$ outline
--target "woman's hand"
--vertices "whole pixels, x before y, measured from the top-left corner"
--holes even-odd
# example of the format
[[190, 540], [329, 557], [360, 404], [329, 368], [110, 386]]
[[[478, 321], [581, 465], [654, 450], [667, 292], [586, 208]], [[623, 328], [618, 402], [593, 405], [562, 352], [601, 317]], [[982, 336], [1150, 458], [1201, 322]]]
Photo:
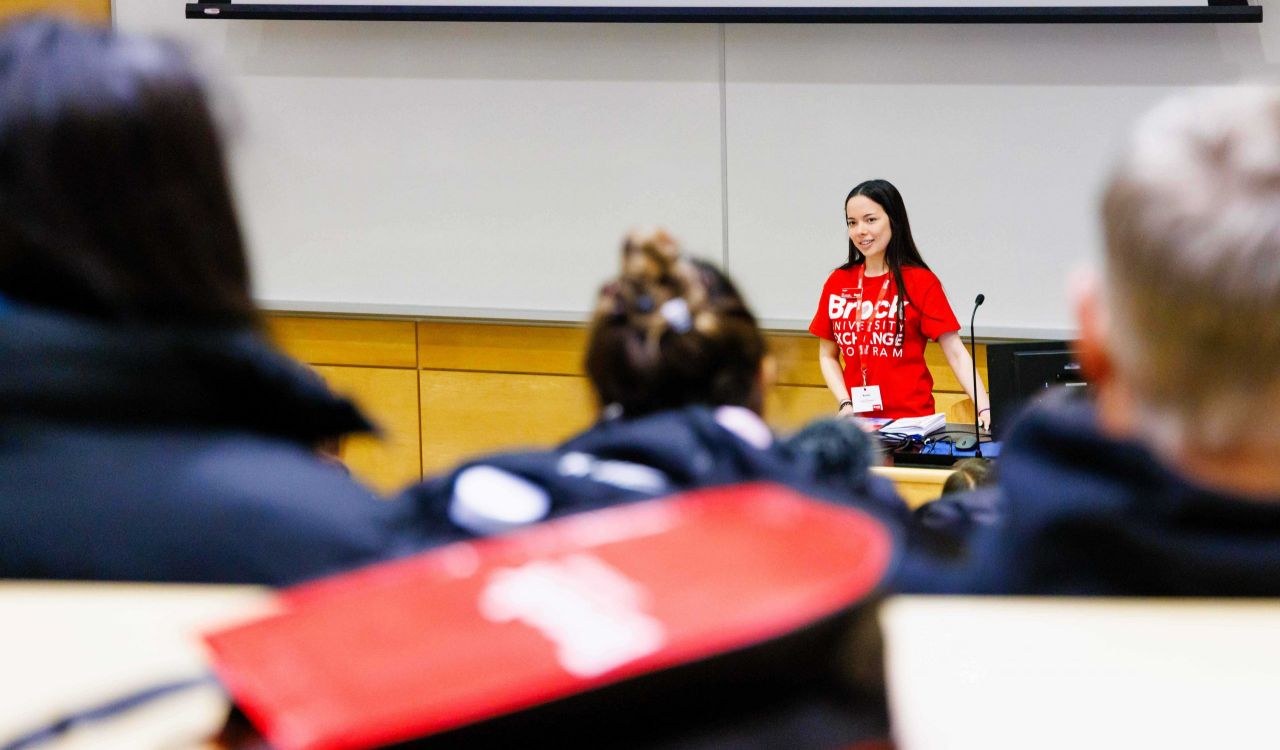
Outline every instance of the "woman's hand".
[[846, 400], [842, 402], [838, 408], [837, 416], [847, 418], [852, 418], [857, 416], [857, 413], [855, 412], [851, 401]]
[[990, 432], [991, 426], [990, 408], [986, 408], [979, 411], [977, 418], [977, 422], [982, 431]]

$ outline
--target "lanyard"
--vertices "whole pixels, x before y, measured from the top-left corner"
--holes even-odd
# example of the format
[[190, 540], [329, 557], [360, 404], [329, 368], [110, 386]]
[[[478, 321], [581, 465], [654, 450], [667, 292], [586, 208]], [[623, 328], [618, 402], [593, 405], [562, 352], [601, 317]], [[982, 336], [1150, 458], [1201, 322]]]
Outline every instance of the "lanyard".
[[[858, 283], [859, 297], [859, 305], [855, 315], [855, 334], [854, 347], [858, 357], [858, 364], [862, 377], [863, 387], [867, 387], [867, 368], [864, 363], [860, 350], [863, 317], [861, 313], [862, 307], [863, 289], [865, 274], [865, 265], [859, 267]], [[876, 302], [872, 309], [871, 316], [874, 317], [879, 307], [884, 301], [889, 286], [890, 274], [886, 273]]]

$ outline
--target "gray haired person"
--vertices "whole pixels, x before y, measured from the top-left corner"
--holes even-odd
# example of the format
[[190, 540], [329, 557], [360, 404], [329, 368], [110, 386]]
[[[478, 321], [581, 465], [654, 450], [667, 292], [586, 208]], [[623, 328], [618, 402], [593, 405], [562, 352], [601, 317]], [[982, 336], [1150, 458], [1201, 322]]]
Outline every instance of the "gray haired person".
[[1092, 399], [1057, 400], [1032, 410], [1011, 433], [1001, 459], [998, 491], [1003, 520], [977, 544], [978, 590], [1013, 593], [1231, 596], [1280, 596], [1280, 380], [1280, 91], [1243, 87], [1176, 98], [1161, 104], [1140, 120], [1105, 192], [1101, 209], [1105, 238], [1104, 268], [1076, 288], [1080, 363], [1091, 385]]

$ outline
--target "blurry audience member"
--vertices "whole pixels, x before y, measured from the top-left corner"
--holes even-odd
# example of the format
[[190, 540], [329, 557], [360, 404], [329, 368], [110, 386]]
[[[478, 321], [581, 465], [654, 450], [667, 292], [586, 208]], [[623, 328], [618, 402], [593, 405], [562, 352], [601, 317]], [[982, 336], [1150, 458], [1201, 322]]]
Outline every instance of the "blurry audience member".
[[286, 583], [382, 557], [411, 541], [397, 504], [379, 501], [340, 469], [316, 457], [313, 448], [342, 434], [370, 427], [351, 403], [330, 394], [315, 376], [266, 345], [250, 292], [249, 272], [215, 127], [199, 76], [179, 49], [170, 44], [57, 21], [35, 19], [14, 23], [0, 31], [0, 498], [0, 577]]
[[1002, 592], [1161, 595], [1280, 595], [1280, 273], [1280, 96], [1274, 91], [1240, 88], [1172, 100], [1151, 111], [1138, 125], [1128, 151], [1110, 181], [1102, 206], [1106, 272], [1081, 287], [1077, 304], [1081, 361], [1097, 402], [1061, 400], [1028, 413], [1007, 440], [1000, 461], [999, 489], [1006, 515], [988, 550], [981, 588]]
[[944, 497], [954, 493], [973, 490], [986, 485], [994, 481], [995, 475], [994, 465], [990, 460], [982, 458], [967, 458], [955, 463], [952, 471], [943, 484], [942, 493]]
[[803, 473], [822, 485], [831, 487], [850, 496], [863, 498], [904, 522], [910, 519], [909, 509], [901, 498], [878, 487], [869, 468], [882, 462], [879, 447], [866, 430], [863, 421], [837, 417], [814, 420], [783, 441], [783, 445], [800, 466]]
[[962, 553], [965, 548], [968, 536], [980, 527], [994, 523], [998, 518], [998, 494], [989, 490], [977, 491], [993, 484], [996, 477], [996, 466], [991, 460], [982, 458], [967, 458], [955, 463], [942, 488], [941, 496], [916, 508], [913, 514], [917, 525], [931, 532], [930, 538], [947, 543], [953, 557]]
[[597, 424], [553, 450], [504, 454], [482, 458], [411, 490], [411, 494], [453, 525], [447, 536], [458, 538], [495, 533], [540, 520], [698, 487], [754, 480], [772, 480], [839, 499], [893, 509], [904, 508], [888, 481], [866, 474], [873, 449], [865, 435], [853, 428], [842, 440], [847, 460], [834, 468], [804, 442], [789, 447], [778, 443], [760, 416], [772, 366], [761, 331], [734, 284], [711, 264], [686, 257], [672, 238], [661, 229], [630, 233], [623, 244], [620, 275], [600, 289], [590, 328], [585, 368], [599, 402], [600, 418]]

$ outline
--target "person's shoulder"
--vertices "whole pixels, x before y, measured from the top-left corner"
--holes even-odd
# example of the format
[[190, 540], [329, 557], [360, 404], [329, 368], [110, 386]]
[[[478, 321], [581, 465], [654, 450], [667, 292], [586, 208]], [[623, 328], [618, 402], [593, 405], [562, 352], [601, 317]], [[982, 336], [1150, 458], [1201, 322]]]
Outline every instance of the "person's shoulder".
[[[45, 523], [45, 545], [62, 556], [34, 552], [31, 558], [44, 576], [283, 585], [384, 557], [398, 511], [355, 480], [344, 469], [315, 457], [303, 444], [238, 431], [146, 428], [126, 429], [116, 426], [44, 424], [32, 427], [33, 439], [21, 460], [26, 467], [16, 480], [0, 459], [0, 494], [22, 492], [23, 506], [55, 509], [58, 520]], [[68, 547], [79, 529], [112, 528], [112, 548], [108, 554], [89, 556]]]
[[267, 524], [339, 530], [346, 526], [358, 527], [367, 523], [369, 514], [377, 515], [382, 504], [377, 493], [352, 476], [345, 466], [322, 458], [303, 444], [284, 438], [237, 430], [151, 428], [120, 434], [113, 438], [80, 436], [85, 443], [97, 445], [104, 459], [133, 463], [137, 467], [109, 479], [111, 484], [133, 485], [140, 500], [158, 507], [168, 506], [194, 523], [253, 523], [259, 531]]
[[847, 268], [842, 266], [834, 269], [829, 273], [824, 283], [824, 287], [830, 287], [834, 285], [846, 285], [852, 282], [856, 277], [855, 267]]
[[1076, 391], [1059, 389], [1046, 393], [1029, 404], [1016, 414], [1005, 441], [1006, 449], [1018, 454], [1041, 455], [1052, 458], [1060, 458], [1063, 450], [1069, 447], [1078, 454], [1085, 446], [1104, 452], [1115, 452], [1119, 447], [1103, 435], [1099, 426], [1096, 404]]
[[1211, 551], [1280, 527], [1280, 513], [1257, 514], [1269, 504], [1230, 499], [1190, 483], [1143, 445], [1110, 437], [1100, 430], [1095, 406], [1081, 397], [1058, 393], [1022, 414], [1006, 439], [999, 460], [1002, 520], [974, 558], [980, 561], [979, 590], [984, 593], [1178, 595], [1275, 595], [1276, 577], [1250, 578], [1253, 572], [1275, 568], [1275, 555], [1238, 556], [1239, 566], [1225, 564]]
[[349, 469], [337, 462], [324, 459], [303, 445], [285, 439], [251, 433], [195, 434], [171, 443], [173, 450], [200, 458], [203, 469], [186, 477], [197, 485], [205, 487], [208, 492], [243, 498], [248, 501], [279, 499], [292, 507], [303, 489], [311, 493], [311, 508], [334, 502], [340, 505], [352, 500], [375, 500], [377, 494], [350, 475]]
[[1167, 495], [1170, 477], [1149, 452], [1137, 444], [1111, 439], [1099, 430], [1095, 406], [1079, 395], [1051, 392], [1013, 419], [998, 459], [998, 484], [1005, 496], [1011, 524], [1030, 537], [1067, 519], [1114, 518], [1126, 515], [1144, 496]]
[[916, 285], [940, 285], [940, 281], [936, 274], [929, 269], [923, 267], [904, 265], [901, 269], [905, 283]]
[[[196, 499], [250, 498], [272, 493], [293, 499], [323, 485], [346, 497], [374, 495], [342, 467], [321, 458], [303, 444], [289, 439], [240, 429], [150, 425], [134, 427], [112, 424], [78, 424], [44, 421], [23, 425], [24, 434], [32, 437], [19, 457], [34, 471], [47, 471], [47, 466], [64, 460], [72, 468], [50, 479], [65, 487], [88, 476], [101, 476], [100, 487], [105, 491], [136, 496], [189, 498], [184, 507], [193, 508]], [[310, 499], [297, 499], [300, 508], [315, 507]]]

